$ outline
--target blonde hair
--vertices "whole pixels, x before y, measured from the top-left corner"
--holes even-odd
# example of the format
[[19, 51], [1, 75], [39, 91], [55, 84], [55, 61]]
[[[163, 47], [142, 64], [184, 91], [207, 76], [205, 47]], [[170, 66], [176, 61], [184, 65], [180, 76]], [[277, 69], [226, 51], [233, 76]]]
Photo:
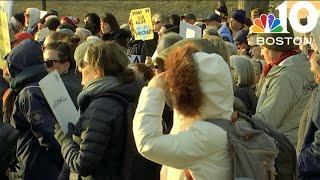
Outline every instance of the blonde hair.
[[316, 83], [319, 84], [320, 84], [320, 55], [316, 54], [312, 56], [310, 60], [311, 66], [311, 70], [314, 74]]
[[238, 80], [236, 84], [238, 87], [248, 86], [250, 87], [255, 84], [255, 72], [253, 66], [249, 57], [245, 56], [234, 55], [230, 57], [230, 60], [231, 66], [234, 66], [235, 72], [235, 76], [237, 76]]
[[93, 44], [87, 48], [86, 54], [88, 62], [92, 68], [96, 69], [100, 72], [102, 76], [113, 76], [119, 78], [121, 81], [126, 82], [130, 82], [134, 80], [135, 79], [134, 74], [134, 72], [130, 69], [128, 69], [129, 61], [128, 57], [122, 49], [121, 46], [114, 42], [106, 41], [108, 42], [100, 42]]

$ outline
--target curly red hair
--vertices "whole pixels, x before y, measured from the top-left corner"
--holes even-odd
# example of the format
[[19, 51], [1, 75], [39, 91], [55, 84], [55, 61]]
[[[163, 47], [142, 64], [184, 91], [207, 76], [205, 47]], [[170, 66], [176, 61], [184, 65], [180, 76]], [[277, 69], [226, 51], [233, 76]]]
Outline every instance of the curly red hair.
[[199, 81], [198, 75], [198, 71], [197, 66], [193, 58], [193, 53], [200, 51], [191, 43], [187, 43], [181, 47], [177, 47], [171, 50], [165, 62], [166, 70], [166, 78], [165, 82], [173, 98], [173, 104], [176, 110], [183, 115], [187, 117], [194, 117], [200, 115], [200, 107], [202, 103], [202, 94]]

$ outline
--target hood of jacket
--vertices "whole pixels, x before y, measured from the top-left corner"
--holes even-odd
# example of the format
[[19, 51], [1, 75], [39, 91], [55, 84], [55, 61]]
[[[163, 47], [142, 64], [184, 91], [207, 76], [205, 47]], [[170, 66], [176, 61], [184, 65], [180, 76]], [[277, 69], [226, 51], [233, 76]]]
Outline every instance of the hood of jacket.
[[124, 84], [119, 81], [116, 77], [110, 76], [105, 76], [90, 83], [86, 86], [83, 89], [80, 93], [77, 100], [80, 108], [82, 109], [86, 108], [93, 99], [105, 93], [111, 93], [119, 95], [124, 98], [130, 102], [135, 102], [138, 98], [143, 85], [142, 82], [136, 81], [131, 82], [133, 83]]
[[28, 28], [33, 28], [38, 22], [40, 18], [40, 10], [36, 8], [29, 8], [26, 10], [29, 15], [29, 17], [30, 19], [29, 18]]
[[230, 119], [233, 111], [233, 103], [234, 99], [233, 86], [231, 75], [228, 64], [226, 63], [220, 55], [213, 53], [209, 54], [202, 52], [196, 52], [194, 56], [195, 61], [198, 66], [198, 71], [199, 75], [200, 85], [203, 95], [203, 104], [200, 109], [200, 113], [201, 119], [220, 118], [226, 119]]
[[43, 64], [43, 56], [41, 47], [40, 43], [30, 39], [28, 39], [23, 41], [11, 50], [11, 51], [6, 59], [8, 63], [8, 67], [11, 77], [14, 78], [20, 73], [30, 66], [36, 65]]
[[29, 84], [33, 83], [37, 83], [39, 81], [48, 74], [46, 67], [44, 64], [37, 64], [39, 65], [35, 65], [28, 67], [25, 69], [20, 73], [11, 81], [10, 86], [15, 92], [19, 92], [25, 87]]

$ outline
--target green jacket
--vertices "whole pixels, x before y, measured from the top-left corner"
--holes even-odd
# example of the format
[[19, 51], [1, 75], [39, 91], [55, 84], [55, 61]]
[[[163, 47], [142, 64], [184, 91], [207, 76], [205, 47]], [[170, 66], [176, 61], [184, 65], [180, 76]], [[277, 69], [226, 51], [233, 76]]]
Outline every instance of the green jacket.
[[300, 118], [312, 92], [316, 86], [312, 72], [310, 70], [310, 64], [307, 58], [304, 54], [298, 54], [289, 57], [277, 66], [274, 66], [263, 80], [263, 83], [256, 110], [256, 116], [260, 117], [286, 136], [291, 142], [295, 146], [297, 142], [297, 137]]

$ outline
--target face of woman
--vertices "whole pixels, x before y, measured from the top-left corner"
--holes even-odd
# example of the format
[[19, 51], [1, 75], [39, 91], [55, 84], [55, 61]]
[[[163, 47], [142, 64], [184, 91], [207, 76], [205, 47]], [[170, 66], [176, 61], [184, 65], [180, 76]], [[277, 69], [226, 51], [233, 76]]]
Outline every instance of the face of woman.
[[261, 46], [261, 56], [263, 56], [267, 64], [271, 64], [272, 63], [272, 59], [274, 58], [272, 51], [263, 46]]
[[80, 63], [80, 66], [78, 67], [80, 72], [81, 72], [82, 76], [82, 80], [81, 83], [83, 86], [87, 86], [90, 82], [98, 78], [97, 73], [96, 75], [95, 71], [90, 65], [88, 61], [87, 52], [84, 57], [84, 61], [83, 59]]
[[59, 59], [59, 52], [55, 50], [47, 49], [49, 50], [45, 50], [43, 54], [45, 64], [46, 64], [48, 72], [53, 72], [51, 71], [57, 70], [59, 74], [61, 74], [68, 71], [70, 65], [69, 62]]
[[101, 31], [103, 34], [108, 33], [112, 32], [111, 31], [110, 25], [108, 23], [101, 21], [100, 20], [100, 25]]
[[319, 61], [320, 63], [320, 57], [318, 55], [314, 55], [310, 60], [311, 67], [311, 71], [316, 74], [317, 73], [317, 69], [319, 68], [316, 68], [320, 65], [316, 62]]

